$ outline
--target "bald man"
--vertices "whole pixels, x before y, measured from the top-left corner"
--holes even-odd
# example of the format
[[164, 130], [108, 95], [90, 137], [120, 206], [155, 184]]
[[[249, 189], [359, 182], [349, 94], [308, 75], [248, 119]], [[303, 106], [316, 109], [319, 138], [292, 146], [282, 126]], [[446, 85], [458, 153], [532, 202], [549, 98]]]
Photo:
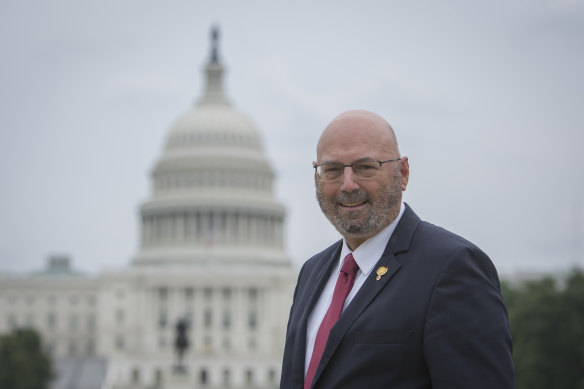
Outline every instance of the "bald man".
[[446, 230], [421, 220], [401, 198], [410, 178], [408, 157], [401, 156], [393, 129], [383, 118], [371, 112], [358, 110], [342, 113], [326, 127], [317, 144], [317, 159], [314, 163], [316, 196], [323, 213], [342, 236], [341, 240], [306, 261], [299, 275], [288, 324], [280, 389], [334, 388], [447, 389], [513, 389], [514, 374], [508, 318], [501, 295], [497, 272], [487, 255], [472, 243]]

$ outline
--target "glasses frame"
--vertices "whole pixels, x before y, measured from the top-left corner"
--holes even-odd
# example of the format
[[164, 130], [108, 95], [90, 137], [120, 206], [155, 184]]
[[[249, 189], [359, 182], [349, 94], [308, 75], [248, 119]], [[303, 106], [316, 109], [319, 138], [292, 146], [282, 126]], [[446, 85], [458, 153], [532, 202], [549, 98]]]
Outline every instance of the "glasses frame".
[[397, 158], [391, 159], [385, 161], [367, 160], [357, 161], [350, 164], [345, 164], [339, 163], [339, 166], [342, 166], [343, 168], [342, 172], [338, 178], [331, 180], [324, 180], [318, 173], [318, 167], [323, 166], [329, 164], [336, 164], [336, 162], [331, 163], [331, 162], [319, 164], [315, 161], [312, 162], [313, 166], [315, 170], [315, 176], [320, 180], [324, 182], [335, 182], [340, 180], [344, 175], [344, 168], [351, 167], [356, 177], [363, 180], [372, 179], [374, 178], [374, 176], [367, 178], [363, 178], [358, 176], [357, 172], [355, 170], [354, 165], [364, 162], [376, 162], [380, 164], [379, 170], [384, 163], [393, 162], [398, 161], [402, 159], [401, 157]]

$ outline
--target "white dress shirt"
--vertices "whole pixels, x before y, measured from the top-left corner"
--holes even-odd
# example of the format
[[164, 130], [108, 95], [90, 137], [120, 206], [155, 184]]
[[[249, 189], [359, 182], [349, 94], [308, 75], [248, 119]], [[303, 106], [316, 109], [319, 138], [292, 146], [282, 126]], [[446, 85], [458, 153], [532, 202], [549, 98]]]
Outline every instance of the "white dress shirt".
[[[382, 255], [390, 238], [405, 210], [404, 204], [402, 202], [399, 213], [395, 220], [376, 235], [370, 238], [360, 245], [352, 254], [359, 268], [353, 286], [344, 303], [343, 312], [357, 293]], [[307, 321], [306, 351], [304, 375], [306, 374], [312, 355], [315, 341], [318, 330], [331, 302], [336, 282], [345, 258], [351, 251], [343, 238], [343, 245], [336, 268], [332, 271], [324, 288]]]

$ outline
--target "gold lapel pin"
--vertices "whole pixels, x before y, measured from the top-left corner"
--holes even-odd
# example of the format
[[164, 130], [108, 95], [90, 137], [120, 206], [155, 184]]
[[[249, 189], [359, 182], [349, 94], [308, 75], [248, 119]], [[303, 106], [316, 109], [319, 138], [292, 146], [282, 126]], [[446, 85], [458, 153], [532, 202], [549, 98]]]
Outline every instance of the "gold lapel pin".
[[379, 281], [383, 275], [384, 275], [388, 272], [388, 268], [384, 266], [382, 266], [378, 268], [376, 272], [377, 275], [376, 280]]

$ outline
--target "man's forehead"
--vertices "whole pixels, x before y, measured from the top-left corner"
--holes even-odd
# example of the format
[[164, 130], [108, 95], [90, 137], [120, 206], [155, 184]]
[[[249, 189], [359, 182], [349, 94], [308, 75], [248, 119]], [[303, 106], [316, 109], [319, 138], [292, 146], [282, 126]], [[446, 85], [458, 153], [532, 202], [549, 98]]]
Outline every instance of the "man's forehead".
[[392, 147], [394, 143], [394, 138], [390, 128], [385, 128], [377, 126], [368, 126], [360, 122], [355, 125], [346, 122], [341, 125], [332, 124], [324, 131], [319, 140], [317, 146], [317, 151], [320, 152], [326, 149], [345, 148], [353, 148], [361, 145], [365, 147], [382, 148]]
[[394, 139], [393, 131], [387, 121], [378, 115], [367, 111], [349, 111], [338, 116], [332, 120], [322, 133], [319, 143], [328, 141], [330, 137], [348, 136], [353, 137], [373, 137]]
[[316, 148], [318, 160], [342, 160], [351, 159], [355, 160], [360, 158], [369, 157], [377, 159], [388, 156], [387, 153], [399, 153], [393, 129], [385, 119], [372, 112], [360, 110], [346, 111], [334, 118], [321, 134]]

